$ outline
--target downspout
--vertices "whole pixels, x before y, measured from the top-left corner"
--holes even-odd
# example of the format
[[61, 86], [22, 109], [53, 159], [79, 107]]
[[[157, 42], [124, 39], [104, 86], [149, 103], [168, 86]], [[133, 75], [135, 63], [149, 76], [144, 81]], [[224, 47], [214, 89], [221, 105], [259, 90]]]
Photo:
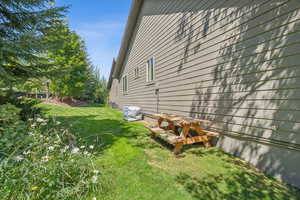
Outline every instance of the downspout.
[[157, 89], [156, 88], [155, 93], [157, 97], [157, 114], [159, 114], [159, 89]]

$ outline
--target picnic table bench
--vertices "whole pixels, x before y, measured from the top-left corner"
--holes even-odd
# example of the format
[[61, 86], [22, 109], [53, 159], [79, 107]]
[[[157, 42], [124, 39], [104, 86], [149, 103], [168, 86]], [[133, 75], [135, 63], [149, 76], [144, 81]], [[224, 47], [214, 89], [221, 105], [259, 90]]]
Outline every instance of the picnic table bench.
[[[157, 126], [149, 126], [147, 127], [151, 132], [153, 136], [162, 138], [175, 147], [174, 151], [175, 154], [180, 154], [182, 149], [183, 145], [198, 143], [203, 143], [205, 147], [212, 147], [210, 142], [213, 137], [219, 136], [219, 134], [215, 132], [205, 130], [205, 127], [210, 125], [213, 122], [206, 120], [204, 120], [176, 115], [164, 114], [156, 114], [151, 117], [157, 120]], [[168, 126], [162, 126], [166, 122]]]

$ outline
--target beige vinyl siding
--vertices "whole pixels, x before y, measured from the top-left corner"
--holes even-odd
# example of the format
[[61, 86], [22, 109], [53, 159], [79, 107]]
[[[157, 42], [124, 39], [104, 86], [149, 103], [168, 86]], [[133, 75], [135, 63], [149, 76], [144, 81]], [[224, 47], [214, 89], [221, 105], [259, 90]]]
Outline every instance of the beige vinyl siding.
[[[300, 1], [296, 0], [180, 0], [145, 0], [143, 4], [133, 36], [125, 60], [121, 75], [128, 74], [129, 87], [127, 96], [120, 95], [115, 101], [120, 108], [126, 105], [134, 105], [142, 107], [145, 113], [156, 113], [158, 104], [158, 112], [177, 114], [208, 119], [214, 121], [213, 128], [228, 136], [220, 138], [218, 145], [227, 151], [236, 154], [262, 169], [300, 187], [300, 168], [295, 166], [300, 166], [300, 35]], [[155, 83], [150, 85], [146, 83], [146, 61], [153, 57], [155, 58]], [[134, 78], [134, 71], [135, 67], [139, 67], [139, 78]], [[159, 89], [159, 96], [155, 95], [155, 89]], [[119, 83], [114, 80], [113, 85]]]
[[112, 84], [109, 94], [109, 103], [112, 107], [117, 108], [119, 107], [119, 100], [120, 90], [119, 90], [120, 88], [118, 79], [114, 79], [112, 83]]

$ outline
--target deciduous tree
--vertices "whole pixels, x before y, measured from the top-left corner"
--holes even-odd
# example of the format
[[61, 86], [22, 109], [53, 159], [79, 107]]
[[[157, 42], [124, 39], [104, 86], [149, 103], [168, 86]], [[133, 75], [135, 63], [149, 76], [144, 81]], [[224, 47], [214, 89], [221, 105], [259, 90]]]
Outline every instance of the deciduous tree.
[[55, 94], [59, 97], [79, 97], [83, 94], [88, 78], [89, 65], [88, 58], [84, 41], [78, 36], [75, 32], [71, 31], [67, 25], [63, 23], [58, 23], [53, 31], [56, 33], [49, 34], [48, 40], [56, 40], [58, 36], [62, 42], [60, 48], [52, 49], [48, 53], [47, 57], [54, 62], [54, 66], [50, 69], [54, 72], [60, 72], [52, 77], [50, 87]]

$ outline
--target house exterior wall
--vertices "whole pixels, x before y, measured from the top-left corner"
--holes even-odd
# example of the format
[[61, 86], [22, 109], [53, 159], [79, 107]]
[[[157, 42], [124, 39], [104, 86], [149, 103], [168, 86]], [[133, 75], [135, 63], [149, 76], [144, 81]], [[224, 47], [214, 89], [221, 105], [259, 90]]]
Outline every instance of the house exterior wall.
[[[300, 187], [300, 56], [300, 0], [294, 0], [179, 0], [145, 0], [141, 9], [135, 29], [125, 59], [120, 78], [126, 73], [129, 78], [129, 89], [127, 93], [123, 93], [121, 84], [117, 79], [113, 81], [109, 100], [120, 108], [127, 105], [134, 105], [142, 107], [145, 113], [169, 113], [201, 118], [214, 121], [212, 128], [223, 134], [216, 145], [223, 149], [242, 158], [270, 174], [278, 177], [289, 183]], [[146, 83], [146, 62], [153, 56], [155, 60], [155, 82], [151, 84]], [[139, 77], [134, 76], [135, 67], [139, 67]], [[154, 92], [158, 89], [158, 95]]]
[[113, 79], [112, 81], [112, 85], [109, 92], [109, 104], [114, 108], [119, 108], [119, 96], [121, 95], [120, 91], [120, 87], [119, 80], [117, 79]]

